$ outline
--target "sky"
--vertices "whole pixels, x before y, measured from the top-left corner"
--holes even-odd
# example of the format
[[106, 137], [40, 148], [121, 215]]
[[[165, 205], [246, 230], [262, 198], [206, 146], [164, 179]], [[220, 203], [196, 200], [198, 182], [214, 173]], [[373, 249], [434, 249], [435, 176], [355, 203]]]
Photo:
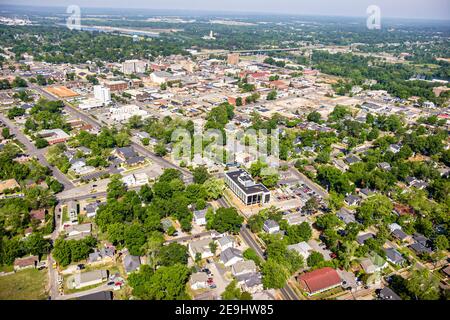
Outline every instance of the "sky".
[[121, 0], [6, 0], [0, 0], [1, 3], [7, 4], [39, 6], [59, 6], [77, 5], [82, 7], [128, 8], [169, 9], [197, 11], [213, 11], [244, 12], [303, 15], [350, 16], [367, 16], [366, 10], [369, 5], [378, 5], [381, 10], [381, 17], [392, 18], [431, 19], [450, 20], [450, 0], [129, 0], [125, 1]]

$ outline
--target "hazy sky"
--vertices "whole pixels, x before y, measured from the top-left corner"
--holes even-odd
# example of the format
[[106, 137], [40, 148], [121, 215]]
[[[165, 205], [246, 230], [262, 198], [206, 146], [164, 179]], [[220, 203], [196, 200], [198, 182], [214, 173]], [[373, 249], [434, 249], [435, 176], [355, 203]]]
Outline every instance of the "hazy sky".
[[1, 3], [23, 5], [58, 6], [77, 5], [81, 7], [138, 8], [161, 9], [197, 10], [210, 11], [222, 11], [280, 13], [312, 15], [357, 16], [366, 16], [366, 8], [370, 5], [378, 5], [381, 9], [382, 17], [421, 18], [450, 20], [450, 0], [125, 0], [31, 0], [0, 0]]

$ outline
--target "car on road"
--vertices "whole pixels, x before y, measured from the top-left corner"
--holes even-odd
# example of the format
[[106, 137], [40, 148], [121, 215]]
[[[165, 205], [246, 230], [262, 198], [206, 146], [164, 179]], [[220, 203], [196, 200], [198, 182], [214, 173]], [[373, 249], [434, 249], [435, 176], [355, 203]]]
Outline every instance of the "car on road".
[[214, 284], [212, 284], [208, 287], [211, 289], [214, 289], [218, 287]]
[[85, 265], [83, 264], [78, 264], [77, 266], [77, 270], [81, 270], [85, 269]]
[[111, 281], [106, 284], [108, 285], [113, 285], [116, 283], [113, 281]]

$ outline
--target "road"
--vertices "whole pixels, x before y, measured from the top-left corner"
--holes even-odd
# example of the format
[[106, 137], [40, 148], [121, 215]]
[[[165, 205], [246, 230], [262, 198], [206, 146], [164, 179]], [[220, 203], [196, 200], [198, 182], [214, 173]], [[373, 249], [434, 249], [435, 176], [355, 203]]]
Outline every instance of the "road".
[[46, 159], [44, 155], [44, 149], [39, 149], [32, 143], [28, 139], [18, 128], [15, 124], [2, 114], [0, 114], [0, 120], [2, 121], [9, 127], [11, 134], [14, 134], [17, 139], [25, 146], [30, 156], [35, 156], [42, 165], [49, 168], [52, 171], [53, 175], [58, 181], [64, 185], [65, 190], [69, 190], [74, 187], [73, 183], [62, 173], [55, 167], [51, 166]]
[[[143, 146], [131, 140], [131, 145], [136, 151], [145, 156], [149, 158], [153, 161], [161, 166], [161, 167], [177, 169], [177, 170], [181, 171], [186, 178], [193, 178], [191, 173], [188, 169], [181, 168], [167, 160], [158, 156]], [[84, 112], [69, 105], [66, 101], [62, 100], [65, 106], [65, 110], [69, 113], [74, 114], [81, 120], [88, 124], [92, 125], [94, 128], [99, 130], [103, 125], [98, 121], [94, 119], [88, 114]], [[58, 100], [57, 98], [42, 89], [38, 86], [34, 85], [29, 86], [34, 89], [44, 96], [50, 100]]]
[[[258, 255], [261, 259], [266, 260], [264, 252], [260, 246], [254, 238], [252, 234], [248, 229], [245, 223], [241, 228], [239, 234], [249, 247], [253, 249]], [[287, 284], [282, 288], [280, 290], [285, 300], [300, 300], [295, 292], [290, 286], [291, 285]], [[224, 198], [219, 198], [218, 202], [221, 206], [226, 208], [231, 207]]]

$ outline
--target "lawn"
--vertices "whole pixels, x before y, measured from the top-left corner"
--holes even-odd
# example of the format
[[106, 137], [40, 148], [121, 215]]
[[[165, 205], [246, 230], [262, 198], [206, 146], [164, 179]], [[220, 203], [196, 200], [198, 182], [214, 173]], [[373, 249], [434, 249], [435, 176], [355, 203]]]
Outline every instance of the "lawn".
[[27, 269], [29, 270], [23, 270], [11, 275], [0, 277], [0, 300], [41, 300], [46, 299], [47, 295], [45, 287], [47, 282], [47, 270]]

